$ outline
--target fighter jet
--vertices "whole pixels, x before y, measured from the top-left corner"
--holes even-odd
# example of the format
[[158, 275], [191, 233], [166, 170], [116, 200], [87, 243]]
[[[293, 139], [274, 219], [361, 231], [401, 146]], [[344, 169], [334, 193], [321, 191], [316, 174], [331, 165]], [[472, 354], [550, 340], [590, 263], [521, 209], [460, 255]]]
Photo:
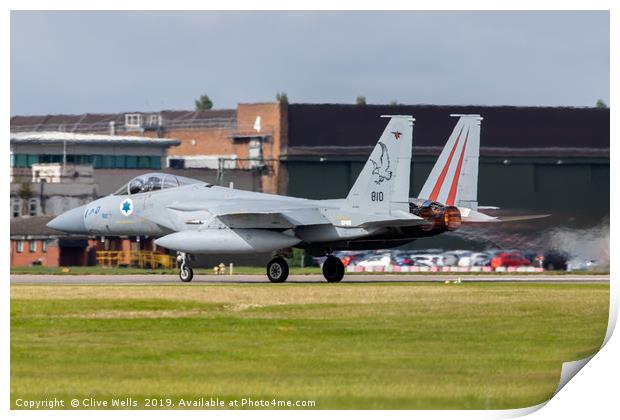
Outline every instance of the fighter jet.
[[275, 257], [268, 262], [266, 273], [269, 280], [275, 283], [287, 281], [289, 269], [281, 251], [296, 247], [316, 256], [327, 256], [321, 270], [328, 283], [342, 281], [345, 271], [342, 261], [331, 254], [337, 250], [364, 250], [396, 247], [418, 239], [456, 230], [465, 222], [491, 222], [497, 219], [478, 211], [477, 190], [480, 126], [482, 119], [479, 115], [453, 115], [459, 119], [417, 199], [409, 197], [414, 117], [406, 115], [384, 115], [388, 123], [347, 197], [343, 199], [314, 200], [239, 190], [170, 174], [150, 173], [137, 177], [114, 193], [62, 214], [50, 221], [49, 227], [63, 232], [107, 236], [131, 235], [156, 237], [155, 243], [159, 246], [177, 252], [180, 280], [186, 282], [193, 280], [192, 256], [199, 254], [241, 254], [273, 251]]

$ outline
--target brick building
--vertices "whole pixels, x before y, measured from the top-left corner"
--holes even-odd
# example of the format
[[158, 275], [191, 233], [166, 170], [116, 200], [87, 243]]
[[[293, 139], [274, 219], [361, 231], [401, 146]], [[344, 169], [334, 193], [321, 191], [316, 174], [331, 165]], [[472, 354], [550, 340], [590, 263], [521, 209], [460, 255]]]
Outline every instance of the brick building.
[[[23, 137], [22, 132], [68, 131], [76, 135], [80, 133], [105, 133], [109, 136], [138, 135], [143, 138], [169, 138], [179, 142], [168, 149], [166, 160], [162, 167], [177, 170], [179, 175], [190, 176], [182, 171], [188, 169], [204, 169], [206, 173], [213, 171], [220, 184], [224, 184], [224, 172], [251, 172], [260, 180], [257, 190], [276, 193], [279, 173], [279, 156], [286, 140], [286, 104], [276, 103], [255, 103], [251, 104], [239, 104], [236, 110], [174, 111], [164, 111], [153, 113], [134, 112], [115, 114], [56, 115], [38, 116], [15, 116], [11, 118], [11, 132], [13, 137]], [[109, 177], [111, 173], [108, 166], [95, 165], [95, 180], [101, 174]], [[29, 161], [20, 156], [20, 163], [28, 167]], [[228, 176], [227, 180], [236, 182], [236, 177]], [[118, 185], [127, 180], [118, 179]], [[122, 169], [132, 169], [126, 166]]]
[[[40, 265], [46, 267], [73, 266], [89, 266], [96, 265], [97, 251], [165, 251], [156, 247], [152, 238], [121, 237], [115, 238], [106, 238], [102, 241], [100, 237], [76, 235], [67, 235], [49, 228], [46, 225], [54, 216], [33, 216], [12, 219], [10, 225], [10, 262], [12, 267]], [[126, 261], [121, 263], [128, 266], [131, 261]]]

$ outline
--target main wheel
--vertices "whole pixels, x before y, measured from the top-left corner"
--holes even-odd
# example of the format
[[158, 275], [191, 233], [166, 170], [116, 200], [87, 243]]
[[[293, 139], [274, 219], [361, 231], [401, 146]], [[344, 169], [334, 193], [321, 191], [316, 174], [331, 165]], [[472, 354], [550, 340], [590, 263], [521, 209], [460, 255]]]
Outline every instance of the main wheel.
[[280, 257], [276, 257], [269, 262], [267, 266], [267, 275], [270, 281], [274, 283], [280, 283], [285, 282], [287, 278], [289, 273], [289, 269], [288, 264], [284, 258]]
[[188, 264], [183, 263], [180, 268], [179, 275], [180, 278], [182, 282], [189, 282], [192, 280], [193, 276], [193, 272], [192, 268], [187, 265]]
[[322, 271], [325, 278], [328, 282], [339, 282], [343, 279], [345, 270], [344, 265], [340, 259], [331, 255], [329, 255], [323, 264]]

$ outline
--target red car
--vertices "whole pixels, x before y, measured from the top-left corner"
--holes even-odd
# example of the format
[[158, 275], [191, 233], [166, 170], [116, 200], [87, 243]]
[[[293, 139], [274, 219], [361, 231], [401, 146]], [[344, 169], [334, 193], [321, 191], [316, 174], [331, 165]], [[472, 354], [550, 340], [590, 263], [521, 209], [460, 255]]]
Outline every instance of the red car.
[[501, 266], [510, 267], [517, 267], [530, 265], [530, 261], [526, 258], [520, 253], [516, 252], [503, 252], [495, 255], [491, 260], [490, 264], [492, 268], [496, 268]]

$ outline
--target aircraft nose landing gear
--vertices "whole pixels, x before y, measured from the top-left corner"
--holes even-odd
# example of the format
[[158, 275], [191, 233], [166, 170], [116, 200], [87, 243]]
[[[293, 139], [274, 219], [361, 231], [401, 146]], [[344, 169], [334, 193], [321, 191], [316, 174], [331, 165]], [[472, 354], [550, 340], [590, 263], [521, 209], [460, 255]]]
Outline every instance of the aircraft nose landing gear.
[[181, 282], [190, 282], [193, 277], [193, 271], [190, 265], [190, 259], [191, 259], [190, 255], [183, 252], [179, 252], [177, 256], [177, 260], [180, 264], [179, 275]]

